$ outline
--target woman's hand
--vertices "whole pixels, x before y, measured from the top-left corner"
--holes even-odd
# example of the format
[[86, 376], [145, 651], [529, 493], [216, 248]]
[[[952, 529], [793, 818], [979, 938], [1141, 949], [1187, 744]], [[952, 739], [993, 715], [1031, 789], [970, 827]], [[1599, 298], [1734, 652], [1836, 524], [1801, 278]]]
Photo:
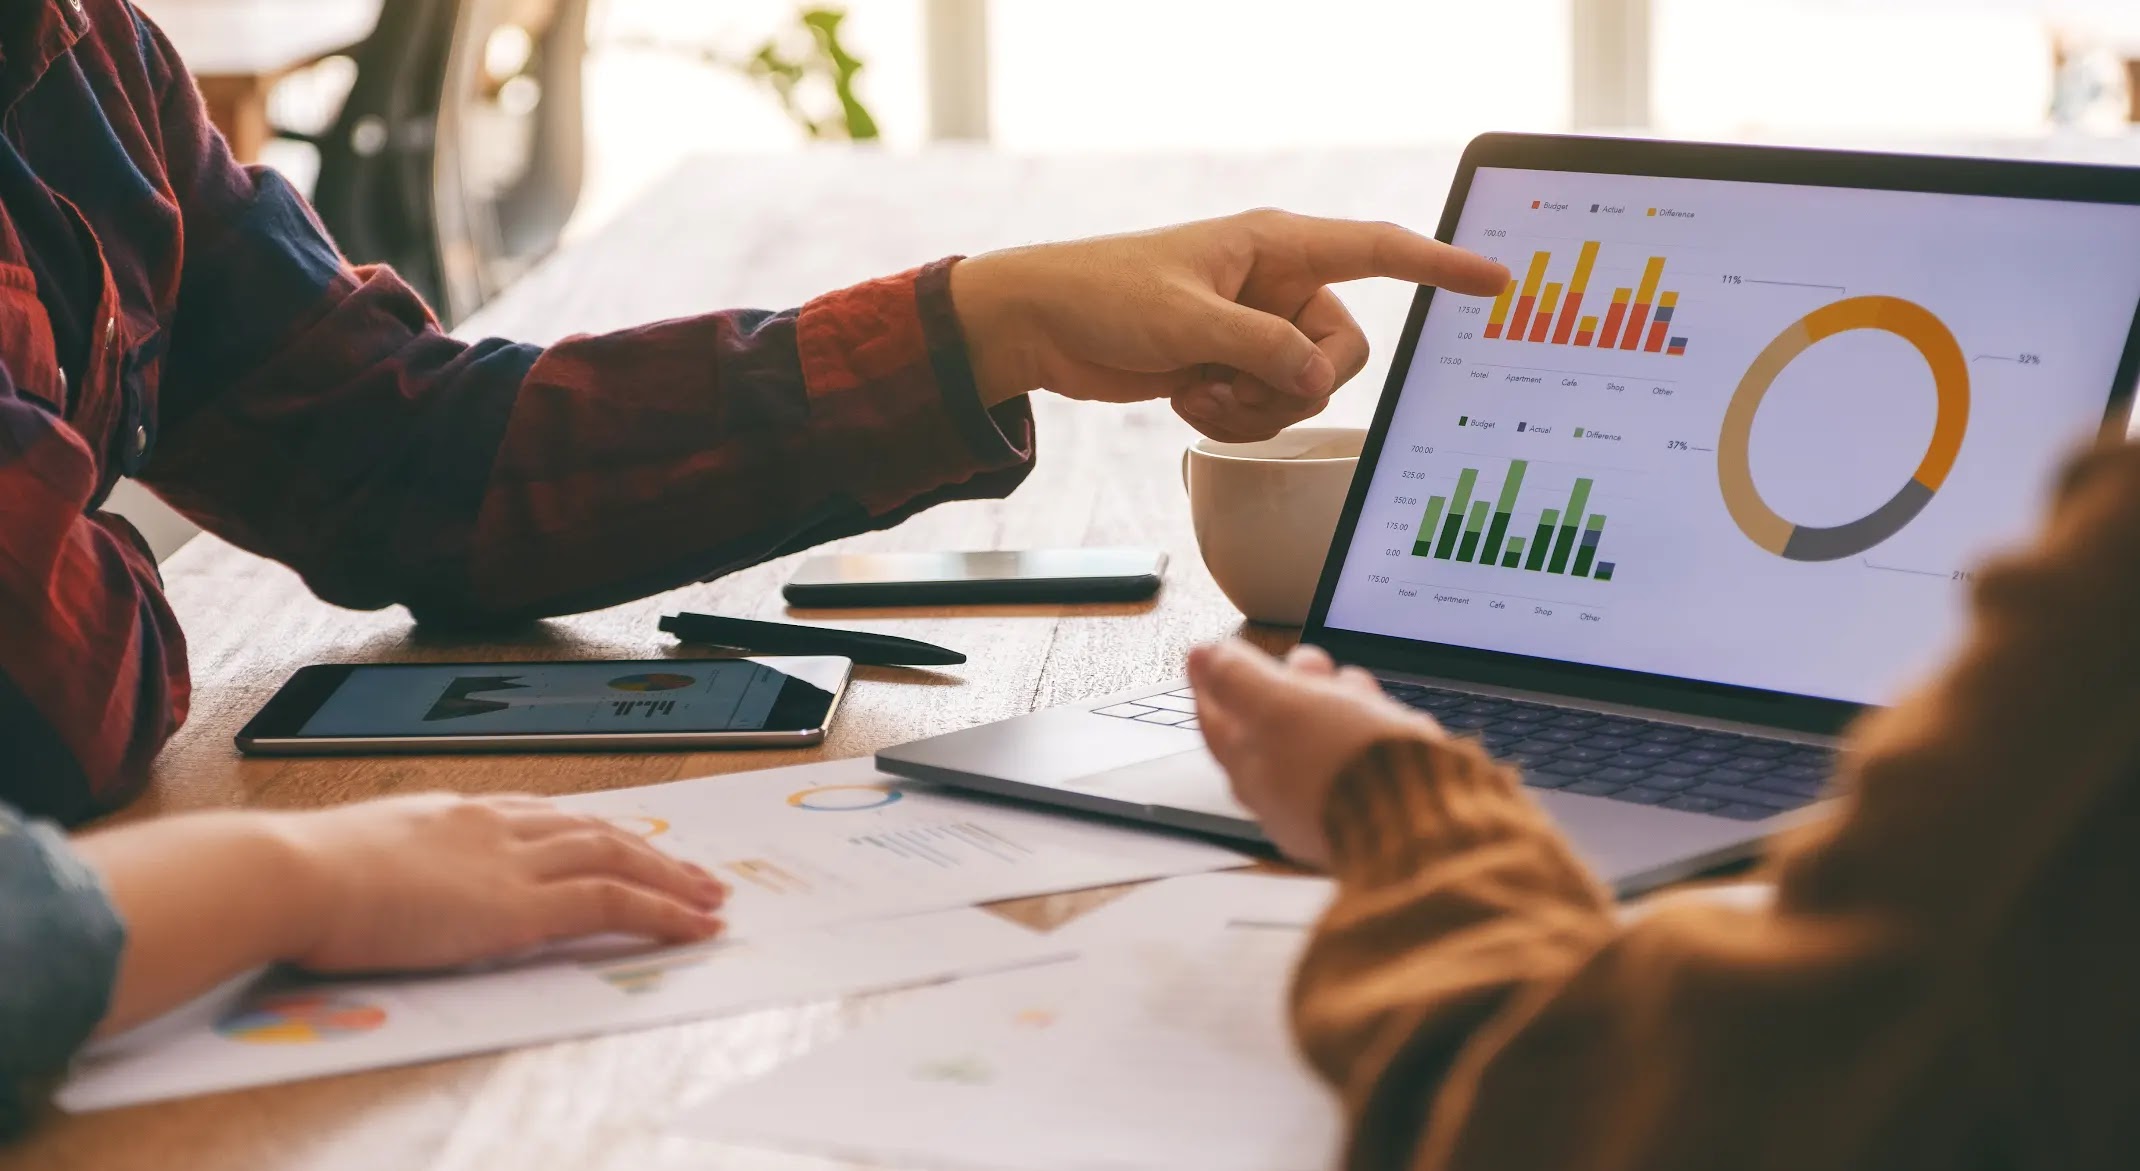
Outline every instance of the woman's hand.
[[527, 797], [466, 798], [429, 793], [292, 816], [286, 830], [321, 890], [317, 932], [281, 958], [315, 971], [410, 969], [452, 966], [585, 935], [618, 933], [673, 943], [707, 938], [723, 927], [714, 914], [728, 892], [708, 871], [676, 860], [625, 829]]
[[1189, 657], [1189, 675], [1195, 693], [1199, 722], [1213, 755], [1227, 771], [1237, 798], [1255, 813], [1274, 844], [1296, 860], [1325, 868], [1330, 862], [1324, 815], [1330, 790], [1339, 772], [1375, 741], [1393, 737], [1442, 739], [1443, 731], [1432, 719], [1389, 700], [1373, 677], [1358, 667], [1336, 668], [1326, 652], [1311, 646], [1296, 647], [1282, 664], [1239, 641], [1197, 648]]
[[723, 927], [715, 914], [727, 890], [702, 869], [677, 861], [615, 826], [527, 797], [466, 798], [434, 793], [301, 813], [242, 811], [183, 814], [96, 831], [75, 839], [75, 850], [98, 874], [128, 931], [102, 1033], [114, 1032], [164, 1011], [241, 972], [278, 961], [330, 972], [402, 970], [458, 965], [576, 936], [617, 933], [674, 943], [710, 937]]
[[1510, 277], [1504, 266], [1391, 224], [1319, 218], [1266, 209], [1145, 232], [1015, 249], [969, 258], [953, 268], [951, 291], [982, 397], [990, 405], [1041, 387], [1075, 398], [1117, 402], [1170, 398], [1177, 413], [1207, 435], [1225, 441], [1257, 441], [1320, 411], [1331, 393], [1365, 366], [1367, 338], [1328, 285], [1381, 275], [1480, 296], [1498, 295]]

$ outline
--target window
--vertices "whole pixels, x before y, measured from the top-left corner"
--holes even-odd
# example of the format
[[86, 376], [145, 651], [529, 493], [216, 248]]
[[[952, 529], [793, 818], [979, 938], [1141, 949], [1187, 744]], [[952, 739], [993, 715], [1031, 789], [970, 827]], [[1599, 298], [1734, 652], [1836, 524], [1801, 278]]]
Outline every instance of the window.
[[1887, 137], [1987, 139], [2040, 134], [2051, 124], [2057, 39], [2099, 37], [2140, 28], [2140, 10], [2122, 0], [1716, 0], [1653, 0], [1653, 104], [1657, 126], [1666, 132], [1718, 137], [1775, 135], [1826, 140]]
[[1503, 0], [1490, 4], [1411, 0], [1325, 0], [1312, 4], [1265, 0], [1086, 0], [1078, 4], [998, 2], [990, 10], [993, 139], [1010, 150], [1256, 150], [1462, 142], [1484, 129], [1565, 129], [1570, 104], [1568, 0]]

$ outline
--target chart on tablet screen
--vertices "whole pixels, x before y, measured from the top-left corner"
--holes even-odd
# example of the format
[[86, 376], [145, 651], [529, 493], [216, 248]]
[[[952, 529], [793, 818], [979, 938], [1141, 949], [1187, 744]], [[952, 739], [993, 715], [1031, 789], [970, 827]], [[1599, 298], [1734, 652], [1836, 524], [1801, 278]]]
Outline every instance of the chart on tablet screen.
[[1507, 264], [1512, 278], [1495, 297], [1435, 296], [1379, 455], [1329, 615], [1332, 627], [1867, 702], [1883, 702], [1956, 635], [1974, 566], [2035, 526], [2062, 455], [2099, 428], [2140, 290], [2140, 275], [2100, 264], [2105, 246], [2140, 248], [2140, 229], [2123, 208], [1966, 196], [1486, 168], [1477, 174], [1455, 241]]

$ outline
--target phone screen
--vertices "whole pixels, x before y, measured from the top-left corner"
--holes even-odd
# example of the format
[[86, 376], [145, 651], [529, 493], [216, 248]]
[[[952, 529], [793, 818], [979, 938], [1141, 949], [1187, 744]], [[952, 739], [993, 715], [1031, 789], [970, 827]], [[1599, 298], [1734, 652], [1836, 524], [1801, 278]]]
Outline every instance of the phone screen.
[[945, 583], [1010, 581], [1049, 581], [1156, 576], [1162, 566], [1161, 555], [1147, 549], [1074, 549], [902, 554], [845, 554], [811, 557], [800, 569], [791, 583], [797, 585]]
[[845, 662], [837, 659], [751, 660], [664, 660], [644, 661], [361, 665], [337, 668], [339, 679], [287, 735], [295, 738], [508, 736], [731, 732], [817, 728], [827, 712]]

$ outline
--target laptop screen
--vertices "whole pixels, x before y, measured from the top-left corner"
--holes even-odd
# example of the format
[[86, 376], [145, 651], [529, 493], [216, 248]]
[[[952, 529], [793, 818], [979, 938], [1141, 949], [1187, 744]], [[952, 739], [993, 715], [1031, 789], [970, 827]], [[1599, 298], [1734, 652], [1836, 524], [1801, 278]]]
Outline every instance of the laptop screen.
[[2140, 206], [1481, 167], [1462, 211], [1454, 242], [1506, 262], [1515, 278], [1499, 298], [1433, 296], [1327, 610], [1326, 627], [1853, 703], [1887, 703], [1957, 643], [1973, 568], [2039, 525], [2063, 458], [2099, 430], [2140, 298]]

